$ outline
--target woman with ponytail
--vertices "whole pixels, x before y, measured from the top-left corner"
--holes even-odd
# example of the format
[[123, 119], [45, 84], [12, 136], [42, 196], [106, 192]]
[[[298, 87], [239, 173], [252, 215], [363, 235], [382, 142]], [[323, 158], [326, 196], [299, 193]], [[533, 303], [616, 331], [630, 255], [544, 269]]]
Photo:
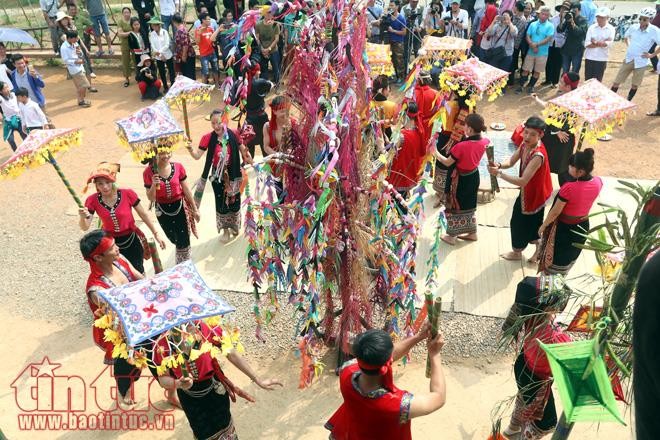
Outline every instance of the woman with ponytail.
[[594, 166], [594, 149], [588, 148], [572, 155], [569, 160], [568, 173], [572, 179], [563, 184], [548, 215], [537, 232], [542, 239], [539, 262], [539, 272], [544, 272], [548, 274], [566, 274], [580, 255], [581, 249], [575, 244], [584, 244], [587, 238], [583, 236], [589, 229], [588, 213], [603, 187], [602, 178], [591, 176]]
[[478, 166], [490, 141], [486, 138], [482, 138], [481, 133], [486, 131], [485, 122], [481, 115], [474, 113], [467, 116], [465, 120], [465, 134], [467, 138], [453, 146], [448, 156], [445, 156], [435, 149], [434, 155], [437, 161], [449, 168], [445, 187], [446, 199], [447, 233], [440, 238], [450, 245], [455, 245], [457, 238], [470, 241], [477, 241], [476, 209], [477, 205], [477, 197], [480, 181]]

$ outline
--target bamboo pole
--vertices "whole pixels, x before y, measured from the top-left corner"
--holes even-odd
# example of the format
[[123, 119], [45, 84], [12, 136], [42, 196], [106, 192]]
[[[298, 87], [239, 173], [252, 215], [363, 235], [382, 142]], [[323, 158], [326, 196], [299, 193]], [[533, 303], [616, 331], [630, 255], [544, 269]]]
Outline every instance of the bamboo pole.
[[183, 98], [182, 99], [182, 111], [184, 120], [184, 124], [186, 135], [189, 139], [191, 139], [189, 123], [187, 108], [187, 102], [185, 97]]
[[59, 165], [54, 158], [49, 150], [46, 150], [45, 158], [55, 169], [58, 175], [73, 198], [79, 208], [84, 208], [83, 204], [61, 169]]
[[[433, 338], [437, 337], [439, 325], [441, 312], [442, 300], [440, 297], [433, 299], [432, 295], [427, 293], [425, 300], [428, 306], [428, 315], [429, 321], [431, 325], [431, 337]], [[431, 377], [431, 366], [430, 357], [431, 356], [427, 355], [426, 372], [426, 377], [429, 378]]]
[[[495, 166], [494, 153], [494, 147], [491, 143], [486, 149], [487, 158], [490, 166]], [[494, 192], [500, 192], [499, 184], [496, 176], [490, 175], [491, 186], [491, 190]]]
[[152, 239], [148, 240], [148, 245], [151, 252], [152, 262], [154, 266], [154, 270], [155, 274], [157, 274], [163, 271], [162, 261], [161, 261], [155, 241]]

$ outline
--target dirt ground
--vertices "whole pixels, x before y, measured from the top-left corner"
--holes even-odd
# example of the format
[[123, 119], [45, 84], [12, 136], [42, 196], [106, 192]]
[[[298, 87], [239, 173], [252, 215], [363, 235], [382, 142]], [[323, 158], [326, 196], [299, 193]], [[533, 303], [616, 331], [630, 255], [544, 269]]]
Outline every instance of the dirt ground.
[[[100, 351], [91, 342], [87, 306], [81, 294], [88, 269], [79, 256], [77, 242], [81, 234], [78, 229], [75, 206], [52, 168], [44, 166], [28, 171], [18, 179], [0, 182], [0, 259], [4, 279], [0, 289], [2, 332], [12, 337], [1, 339], [0, 350], [5, 355], [0, 393], [0, 427], [9, 439], [35, 438], [102, 439], [164, 438], [169, 439], [193, 438], [181, 411], [176, 411], [176, 427], [174, 431], [156, 433], [116, 432], [45, 432], [37, 435], [19, 430], [17, 422], [18, 409], [12, 382], [29, 363], [40, 363], [44, 356], [62, 365], [55, 375], [79, 375], [89, 384], [102, 368]], [[88, 110], [77, 106], [72, 81], [67, 81], [64, 69], [41, 67], [45, 80], [48, 113], [57, 127], [82, 127], [84, 145], [60, 155], [58, 161], [75, 188], [80, 191], [88, 174], [99, 160], [116, 161], [125, 153], [118, 144], [114, 121], [144, 106], [134, 83], [125, 89], [118, 70], [98, 70], [95, 84], [100, 93], [90, 95], [93, 105]], [[322, 425], [339, 403], [336, 378], [331, 372], [331, 358], [321, 382], [306, 390], [297, 390], [298, 361], [292, 351], [276, 360], [257, 364], [260, 373], [281, 376], [286, 382], [285, 390], [267, 393], [248, 385], [247, 389], [257, 395], [258, 404], [238, 403], [233, 407], [236, 424], [242, 439], [326, 439]], [[482, 439], [488, 435], [492, 410], [496, 403], [514, 394], [515, 386], [511, 376], [512, 359], [506, 358], [451, 360], [445, 367], [448, 377], [448, 403], [440, 412], [412, 423], [415, 438]], [[658, 140], [660, 133], [660, 119], [644, 116], [656, 106], [656, 76], [649, 73], [635, 99], [638, 107], [612, 141], [596, 145], [596, 174], [632, 178], [657, 179], [659, 169]], [[509, 127], [541, 110], [531, 99], [510, 93], [492, 103], [478, 105], [488, 124], [502, 121]], [[630, 427], [611, 424], [600, 425], [578, 425], [573, 434], [586, 439], [632, 438]], [[396, 369], [399, 386], [421, 393], [428, 386], [423, 374], [423, 361]], [[191, 128], [194, 142], [211, 127], [203, 118], [213, 107], [213, 102], [191, 110]], [[10, 156], [10, 149], [4, 142], [0, 147], [0, 163]], [[609, 65], [605, 83], [609, 85], [619, 65]], [[230, 369], [229, 375], [245, 386], [244, 378]], [[198, 169], [188, 170], [193, 176], [201, 172], [201, 160]], [[539, 93], [546, 98], [555, 93], [550, 90]], [[88, 395], [88, 409], [93, 409], [92, 398]], [[216, 103], [220, 96], [216, 91], [212, 100]], [[628, 87], [624, 85], [621, 93], [627, 93]]]

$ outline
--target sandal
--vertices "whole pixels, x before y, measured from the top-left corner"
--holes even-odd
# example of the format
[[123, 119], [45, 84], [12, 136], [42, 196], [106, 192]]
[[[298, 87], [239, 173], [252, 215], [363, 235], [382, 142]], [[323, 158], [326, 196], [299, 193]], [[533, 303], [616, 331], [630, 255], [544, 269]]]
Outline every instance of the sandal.
[[649, 116], [660, 116], [660, 110], [656, 110], [652, 112], [647, 112], [646, 115]]
[[97, 93], [98, 91], [99, 90], [94, 87], [90, 87], [89, 86], [88, 91], [92, 93]]
[[128, 81], [130, 80], [125, 80], [123, 84], [123, 85], [125, 88], [129, 87], [130, 82]]
[[86, 100], [82, 101], [79, 101], [78, 104], [79, 106], [84, 107], [89, 107], [91, 106], [91, 102]]

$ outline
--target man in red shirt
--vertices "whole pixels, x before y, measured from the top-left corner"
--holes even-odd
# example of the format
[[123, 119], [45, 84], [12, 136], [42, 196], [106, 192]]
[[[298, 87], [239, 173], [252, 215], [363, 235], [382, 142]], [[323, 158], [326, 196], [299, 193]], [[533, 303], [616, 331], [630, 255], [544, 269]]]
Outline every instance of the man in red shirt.
[[[441, 362], [440, 350], [445, 343], [441, 334], [432, 339], [428, 338], [428, 327], [413, 336], [393, 344], [389, 335], [381, 330], [371, 329], [357, 336], [351, 350], [357, 359], [349, 361], [342, 366], [340, 374], [340, 389], [344, 402], [324, 426], [331, 431], [330, 438], [336, 440], [365, 440], [369, 439], [390, 440], [411, 440], [411, 419], [432, 413], [443, 406], [446, 400], [446, 387]], [[392, 362], [402, 357], [418, 343], [427, 338], [429, 359], [431, 363], [430, 392], [415, 395], [394, 386], [392, 374]]]
[[219, 78], [218, 60], [213, 45], [214, 42], [220, 27], [214, 32], [211, 26], [211, 18], [208, 13], [202, 12], [199, 16], [201, 25], [195, 32], [195, 39], [198, 46], [201, 64], [201, 71], [205, 85], [208, 81], [209, 73], [209, 66], [215, 82], [216, 87], [220, 87]]

